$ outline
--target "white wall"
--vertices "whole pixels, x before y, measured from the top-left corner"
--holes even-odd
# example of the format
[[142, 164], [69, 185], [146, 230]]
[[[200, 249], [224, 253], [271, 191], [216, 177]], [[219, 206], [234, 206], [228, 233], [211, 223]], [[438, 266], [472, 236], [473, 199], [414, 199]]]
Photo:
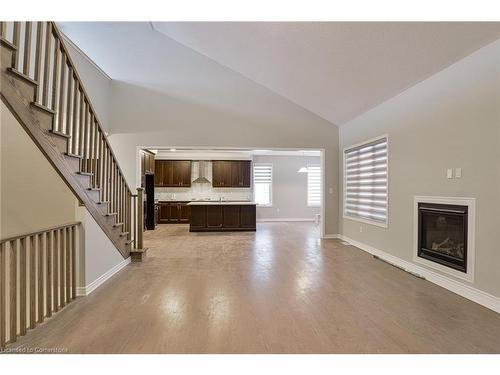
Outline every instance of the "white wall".
[[299, 167], [307, 167], [308, 164], [321, 164], [320, 157], [286, 156], [257, 156], [253, 158], [255, 163], [273, 163], [273, 185], [272, 189], [273, 199], [272, 207], [257, 207], [257, 219], [308, 219], [313, 220], [316, 214], [320, 214], [320, 207], [307, 207], [307, 173], [298, 173]]
[[0, 100], [0, 139], [1, 143], [0, 156], [0, 190], [0, 236], [4, 238], [18, 234], [30, 232], [75, 221], [76, 215], [77, 200], [71, 191], [46, 158], [31, 139], [18, 121], [4, 103]]
[[[334, 193], [326, 195], [326, 234], [338, 233], [338, 198], [337, 194], [338, 174], [338, 128], [333, 124], [245, 77], [151, 29], [147, 23], [124, 23], [109, 25], [97, 23], [90, 29], [83, 25], [73, 25], [83, 31], [81, 41], [82, 48], [98, 58], [97, 63], [113, 76], [111, 83], [109, 121], [111, 135], [109, 139], [129, 185], [133, 188], [139, 185], [136, 176], [140, 166], [137, 157], [137, 148], [178, 147], [208, 148], [221, 147], [271, 149], [299, 149], [308, 148], [325, 150], [326, 181], [325, 190], [332, 189]], [[112, 50], [112, 55], [99, 52]]]
[[[389, 135], [389, 227], [386, 229], [346, 219], [341, 220], [340, 233], [353, 239], [381, 250], [412, 263], [413, 245], [413, 199], [415, 195], [476, 197], [476, 275], [473, 287], [500, 297], [500, 245], [498, 232], [500, 223], [500, 41], [496, 41], [453, 65], [348, 123], [340, 128], [340, 149], [383, 134]], [[462, 179], [446, 179], [446, 168], [462, 167], [463, 173]]]
[[325, 195], [325, 234], [337, 234], [338, 198], [337, 194], [338, 174], [338, 128], [271, 92], [259, 87], [249, 87], [253, 90], [260, 90], [268, 111], [274, 111], [274, 116], [264, 117], [258, 112], [246, 115], [230, 113], [173, 98], [164, 93], [156, 92], [121, 82], [113, 82], [112, 87], [113, 108], [112, 115], [113, 133], [110, 137], [110, 141], [130, 186], [136, 186], [136, 172], [139, 165], [136, 155], [138, 147], [192, 147], [196, 148], [231, 147], [248, 147], [257, 149], [304, 148], [325, 149], [325, 193], [331, 187], [334, 193]]
[[92, 104], [96, 112], [101, 125], [105, 131], [109, 132], [110, 127], [109, 118], [110, 105], [111, 83], [111, 79], [102, 71], [76, 46], [67, 38], [63, 39], [70, 55], [76, 67], [78, 73], [90, 98]]
[[80, 246], [86, 250], [80, 258], [80, 263], [85, 265], [83, 270], [80, 266], [80, 272], [84, 271], [84, 278], [80, 277], [81, 282], [80, 286], [86, 286], [87, 288], [104, 276], [111, 270], [125, 262], [121, 254], [105, 234], [89, 212], [85, 209], [81, 214], [80, 219], [82, 223], [82, 228], [80, 238]]

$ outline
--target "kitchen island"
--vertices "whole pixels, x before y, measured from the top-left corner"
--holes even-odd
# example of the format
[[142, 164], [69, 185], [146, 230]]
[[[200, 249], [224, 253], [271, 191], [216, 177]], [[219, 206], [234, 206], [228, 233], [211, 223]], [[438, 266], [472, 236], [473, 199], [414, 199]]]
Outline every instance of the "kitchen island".
[[256, 202], [238, 201], [195, 201], [187, 204], [190, 208], [190, 232], [225, 231], [256, 231]]

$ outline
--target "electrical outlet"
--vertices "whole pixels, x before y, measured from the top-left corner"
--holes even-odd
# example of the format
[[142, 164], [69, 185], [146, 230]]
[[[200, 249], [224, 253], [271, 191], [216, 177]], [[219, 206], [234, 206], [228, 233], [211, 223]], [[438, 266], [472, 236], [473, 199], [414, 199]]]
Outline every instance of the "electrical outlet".
[[455, 178], [461, 178], [462, 176], [462, 168], [455, 168]]
[[363, 228], [361, 225], [359, 228], [359, 232], [362, 233], [363, 232]]
[[448, 179], [452, 179], [453, 177], [453, 169], [449, 168], [448, 170], [447, 168], [447, 177]]

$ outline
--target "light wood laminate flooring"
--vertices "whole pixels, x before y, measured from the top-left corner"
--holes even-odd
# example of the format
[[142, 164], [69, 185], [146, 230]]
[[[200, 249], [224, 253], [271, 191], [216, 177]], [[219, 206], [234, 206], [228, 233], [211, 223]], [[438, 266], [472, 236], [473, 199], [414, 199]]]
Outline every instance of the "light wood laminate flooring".
[[500, 315], [429, 282], [419, 279], [338, 240], [319, 240], [317, 227], [312, 223], [259, 223], [257, 233], [189, 233], [187, 225], [160, 225], [156, 231], [145, 232], [145, 243], [149, 250], [145, 262], [129, 265], [89, 296], [77, 300], [55, 316], [10, 347], [66, 348], [70, 353], [485, 353], [500, 353]]

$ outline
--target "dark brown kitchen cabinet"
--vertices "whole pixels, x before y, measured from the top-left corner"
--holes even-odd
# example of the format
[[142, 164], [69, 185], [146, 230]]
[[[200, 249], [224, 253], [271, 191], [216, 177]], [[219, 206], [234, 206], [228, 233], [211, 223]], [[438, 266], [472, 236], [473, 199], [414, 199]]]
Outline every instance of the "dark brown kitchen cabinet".
[[168, 202], [168, 216], [169, 214], [168, 221], [170, 223], [178, 223], [180, 215], [179, 214], [179, 204], [177, 203]]
[[169, 222], [170, 213], [170, 209], [168, 203], [159, 203], [158, 206], [158, 223], [160, 224], [164, 224]]
[[187, 204], [187, 202], [159, 202], [158, 204], [159, 208], [158, 223], [162, 224], [177, 223], [189, 223], [190, 212], [190, 208]]
[[223, 206], [223, 227], [228, 228], [238, 228], [240, 227], [241, 219], [240, 217], [241, 213], [241, 206], [235, 205], [226, 205], [228, 206]]
[[225, 204], [200, 204], [190, 205], [190, 232], [223, 231], [256, 231], [256, 207], [254, 204], [250, 205], [241, 204]]
[[155, 187], [191, 187], [191, 160], [155, 160]]
[[249, 188], [251, 185], [251, 161], [243, 161], [233, 160], [229, 161], [221, 160], [212, 161], [212, 183], [213, 187], [236, 188]]
[[206, 228], [206, 206], [202, 205], [193, 205], [191, 206], [190, 207], [190, 217], [189, 221], [190, 225], [190, 229], [191, 231], [202, 230]]
[[253, 230], [255, 230], [256, 226], [256, 206], [254, 205], [243, 205], [241, 206], [240, 217], [241, 219], [240, 224], [241, 228]]
[[206, 207], [206, 224], [207, 228], [217, 228], [222, 227], [222, 222], [223, 218], [222, 213], [222, 206], [218, 205], [209, 205], [207, 206]]
[[229, 165], [224, 161], [212, 161], [212, 186], [215, 187], [225, 187], [223, 186], [229, 187], [230, 183], [230, 170], [228, 169]]
[[190, 217], [190, 206], [189, 206], [185, 203], [183, 203], [179, 205], [179, 222], [184, 223], [189, 223]]
[[140, 155], [141, 153], [141, 173], [142, 175], [149, 174], [154, 174], [155, 172], [155, 155], [152, 153], [146, 150], [141, 150]]

